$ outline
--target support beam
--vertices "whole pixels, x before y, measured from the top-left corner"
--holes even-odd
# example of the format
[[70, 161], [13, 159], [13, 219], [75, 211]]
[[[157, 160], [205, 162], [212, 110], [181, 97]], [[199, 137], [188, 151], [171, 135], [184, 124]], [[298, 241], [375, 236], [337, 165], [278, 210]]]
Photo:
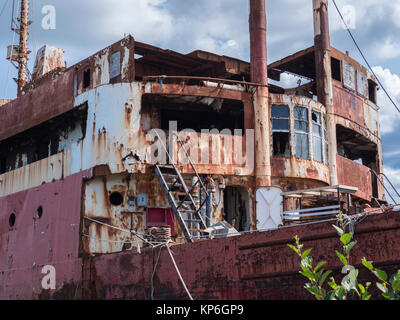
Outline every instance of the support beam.
[[21, 0], [21, 13], [19, 21], [20, 26], [19, 31], [15, 30], [19, 35], [19, 46], [18, 69], [18, 75], [17, 88], [18, 86], [17, 96], [20, 97], [23, 92], [23, 88], [26, 84], [28, 53], [27, 46], [28, 32], [29, 20], [28, 22], [29, 4], [29, 0]]
[[331, 58], [331, 52], [329, 28], [328, 5], [328, 0], [313, 0], [314, 22], [314, 38], [315, 50], [316, 72], [317, 93], [318, 101], [325, 105], [327, 112], [327, 125], [328, 155], [331, 181], [331, 185], [338, 185], [336, 158], [337, 153], [336, 128], [333, 104], [333, 90], [332, 81]]
[[[260, 86], [255, 89], [254, 95], [255, 139], [255, 164], [256, 188], [271, 186], [270, 144], [269, 105], [269, 92], [267, 87]], [[251, 82], [258, 83], [264, 85], [268, 85], [267, 61], [266, 24], [266, 17], [265, 0], [250, 0], [250, 10], [249, 25], [250, 31], [251, 75]]]

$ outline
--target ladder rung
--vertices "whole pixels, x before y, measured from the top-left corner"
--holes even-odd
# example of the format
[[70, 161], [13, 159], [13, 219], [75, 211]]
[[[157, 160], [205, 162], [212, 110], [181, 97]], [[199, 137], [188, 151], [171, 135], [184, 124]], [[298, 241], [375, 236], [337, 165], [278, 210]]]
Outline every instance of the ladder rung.
[[178, 179], [179, 177], [178, 175], [172, 174], [163, 174], [163, 177], [169, 179]]
[[[173, 191], [169, 190], [172, 192], [176, 195], [181, 196], [186, 196], [187, 195], [186, 192], [178, 191]], [[189, 202], [191, 202], [190, 200]]]
[[[179, 183], [167, 183], [168, 187], [171, 188], [171, 187], [175, 188], [179, 188], [183, 187], [183, 185]], [[186, 193], [185, 194], [186, 196]]]
[[179, 212], [184, 213], [193, 213], [193, 214], [197, 212], [196, 210], [189, 210], [183, 209], [179, 209]]
[[196, 228], [198, 229], [194, 228], [196, 229], [188, 229], [189, 232], [197, 232], [200, 233], [205, 231], [201, 229]]

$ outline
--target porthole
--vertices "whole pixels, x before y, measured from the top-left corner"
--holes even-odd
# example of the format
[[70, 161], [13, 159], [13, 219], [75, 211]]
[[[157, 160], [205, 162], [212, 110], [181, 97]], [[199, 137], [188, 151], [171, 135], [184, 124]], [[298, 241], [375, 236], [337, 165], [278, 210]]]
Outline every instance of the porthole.
[[109, 198], [110, 202], [112, 205], [117, 206], [121, 205], [123, 202], [123, 197], [121, 193], [119, 192], [113, 192], [110, 196]]
[[16, 217], [15, 213], [12, 213], [9, 218], [9, 225], [10, 227], [14, 227], [16, 221]]

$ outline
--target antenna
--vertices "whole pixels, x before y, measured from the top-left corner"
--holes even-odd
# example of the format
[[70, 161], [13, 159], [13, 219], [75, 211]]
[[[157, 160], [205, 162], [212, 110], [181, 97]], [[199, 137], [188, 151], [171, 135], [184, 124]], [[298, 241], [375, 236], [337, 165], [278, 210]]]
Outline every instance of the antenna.
[[26, 84], [27, 74], [27, 63], [29, 59], [29, 55], [30, 51], [27, 50], [28, 28], [32, 21], [28, 21], [29, 7], [29, 0], [21, 0], [20, 17], [16, 19], [19, 23], [19, 28], [13, 28], [13, 20], [11, 30], [19, 34], [19, 45], [17, 46], [12, 45], [8, 47], [7, 59], [12, 62], [14, 61], [18, 63], [18, 79], [15, 79], [18, 88], [17, 95], [19, 98], [23, 93], [23, 89]]

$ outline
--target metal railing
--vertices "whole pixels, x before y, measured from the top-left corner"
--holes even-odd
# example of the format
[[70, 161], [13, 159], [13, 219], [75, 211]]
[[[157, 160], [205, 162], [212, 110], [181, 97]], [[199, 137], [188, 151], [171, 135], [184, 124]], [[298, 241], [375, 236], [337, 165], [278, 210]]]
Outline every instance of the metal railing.
[[[400, 194], [399, 192], [387, 176], [383, 173], [378, 174], [377, 172], [371, 169], [370, 170], [374, 175], [377, 179], [377, 180], [383, 187], [386, 193], [392, 200], [394, 205], [397, 205], [400, 200]], [[385, 185], [384, 179], [385, 180], [386, 180], [392, 188], [398, 198], [398, 200], [395, 200], [395, 199], [391, 193], [389, 191]]]

